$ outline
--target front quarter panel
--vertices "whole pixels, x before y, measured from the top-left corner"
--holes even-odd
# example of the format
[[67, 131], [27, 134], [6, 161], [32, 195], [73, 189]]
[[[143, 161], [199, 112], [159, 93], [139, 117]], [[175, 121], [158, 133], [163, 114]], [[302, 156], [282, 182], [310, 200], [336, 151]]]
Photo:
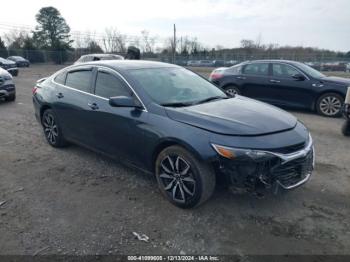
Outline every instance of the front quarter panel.
[[154, 162], [160, 150], [168, 145], [175, 144], [182, 146], [196, 156], [199, 160], [206, 161], [216, 156], [216, 153], [209, 143], [210, 136], [210, 132], [182, 123], [173, 120], [164, 114], [154, 114], [150, 113], [148, 124], [143, 127], [145, 136], [145, 143], [142, 147], [150, 149], [149, 154], [145, 154], [149, 170], [153, 170]]

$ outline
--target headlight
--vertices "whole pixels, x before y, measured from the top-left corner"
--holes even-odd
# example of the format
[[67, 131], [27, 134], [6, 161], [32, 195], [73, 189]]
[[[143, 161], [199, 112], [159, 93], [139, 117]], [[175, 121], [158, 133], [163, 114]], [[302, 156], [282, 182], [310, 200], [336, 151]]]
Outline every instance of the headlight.
[[214, 144], [212, 144], [213, 147], [217, 153], [221, 156], [229, 159], [238, 160], [251, 160], [259, 162], [260, 161], [265, 161], [267, 160], [275, 157], [276, 156], [268, 152], [256, 150], [246, 149], [228, 147]]
[[12, 80], [13, 79], [11, 75], [9, 74], [5, 74], [3, 78], [5, 80]]

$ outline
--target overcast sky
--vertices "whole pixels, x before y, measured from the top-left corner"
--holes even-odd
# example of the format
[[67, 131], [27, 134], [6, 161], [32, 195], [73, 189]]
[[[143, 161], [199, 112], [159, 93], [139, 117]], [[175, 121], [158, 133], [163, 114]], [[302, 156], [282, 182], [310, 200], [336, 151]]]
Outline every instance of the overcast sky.
[[122, 34], [139, 35], [141, 30], [145, 29], [160, 37], [168, 37], [172, 35], [172, 25], [176, 23], [178, 35], [186, 35], [194, 37], [198, 37], [199, 41], [209, 47], [219, 45], [227, 47], [238, 47], [241, 39], [257, 39], [260, 34], [262, 43], [277, 43], [281, 45], [297, 45], [318, 47], [342, 51], [350, 51], [350, 0], [212, 0], [106, 0], [86, 1], [64, 0], [24, 0], [20, 1], [3, 1], [0, 18], [0, 34], [6, 32], [9, 24], [16, 25], [22, 24], [31, 26], [35, 26], [35, 15], [42, 6], [53, 6], [59, 9], [73, 31], [95, 31], [101, 34], [106, 27], [117, 27]]

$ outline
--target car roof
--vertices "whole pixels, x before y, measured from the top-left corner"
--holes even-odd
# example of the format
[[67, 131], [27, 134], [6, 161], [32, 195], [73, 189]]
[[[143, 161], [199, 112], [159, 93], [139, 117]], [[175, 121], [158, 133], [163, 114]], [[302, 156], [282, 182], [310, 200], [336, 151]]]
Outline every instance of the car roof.
[[13, 63], [13, 61], [6, 59], [2, 57], [0, 57], [0, 60], [3, 62], [9, 62]]
[[[179, 66], [171, 64], [160, 62], [151, 61], [143, 60], [99, 60], [101, 61], [96, 61], [84, 63], [83, 65], [97, 65], [104, 66], [116, 69], [124, 70], [133, 69], [138, 69], [159, 68], [179, 67]], [[79, 64], [76, 66], [80, 66], [83, 64]]]
[[266, 63], [283, 63], [296, 64], [300, 64], [301, 62], [290, 60], [275, 59], [269, 60], [271, 59], [267, 59], [265, 60], [252, 60], [243, 62], [242, 64], [254, 63], [256, 62], [261, 63], [265, 62]]
[[81, 56], [83, 57], [87, 57], [91, 56], [96, 57], [107, 57], [116, 56], [120, 56], [122, 55], [112, 54], [108, 54], [104, 53], [102, 54], [89, 54]]

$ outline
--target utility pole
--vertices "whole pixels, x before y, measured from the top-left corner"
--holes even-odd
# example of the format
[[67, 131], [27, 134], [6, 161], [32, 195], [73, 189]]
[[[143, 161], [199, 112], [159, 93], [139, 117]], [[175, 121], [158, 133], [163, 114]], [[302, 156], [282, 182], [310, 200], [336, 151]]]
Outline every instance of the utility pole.
[[173, 41], [173, 64], [175, 64], [176, 60], [176, 27], [174, 23], [174, 29], [173, 27], [174, 32]]

